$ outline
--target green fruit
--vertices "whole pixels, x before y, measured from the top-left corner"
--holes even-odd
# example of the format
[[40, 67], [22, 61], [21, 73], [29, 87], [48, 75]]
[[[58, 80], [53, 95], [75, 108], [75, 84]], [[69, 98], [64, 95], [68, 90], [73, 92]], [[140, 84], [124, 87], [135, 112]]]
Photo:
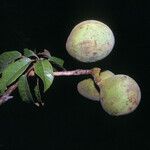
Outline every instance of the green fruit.
[[[100, 101], [100, 96], [99, 91], [95, 86], [95, 85], [94, 81], [90, 78], [79, 82], [77, 86], [77, 89], [80, 94], [85, 97], [91, 100], [98, 101]], [[101, 82], [100, 83], [104, 81], [106, 79], [112, 76], [113, 75], [114, 75], [111, 71], [107, 70], [100, 73], [100, 69], [98, 68], [94, 68], [94, 72], [93, 76], [94, 74], [96, 78], [99, 78], [97, 79]]]
[[112, 76], [115, 74], [108, 70], [101, 72], [99, 77], [100, 83], [103, 82], [108, 78], [112, 77]]
[[128, 114], [132, 112], [136, 109], [139, 104], [141, 97], [141, 92], [139, 87], [135, 80], [134, 80], [130, 77], [126, 75], [115, 75], [107, 79], [99, 85], [100, 89], [100, 101], [103, 108], [108, 114], [116, 116]]
[[112, 51], [113, 47], [115, 42], [113, 33], [109, 27], [105, 24], [99, 21], [93, 20], [88, 20], [80, 23], [74, 27], [69, 36], [66, 43], [66, 48], [69, 54], [76, 59], [82, 62], [95, 62], [104, 58]]
[[96, 88], [94, 84], [94, 82], [90, 77], [89, 79], [85, 79], [85, 80], [79, 82], [77, 86], [77, 89], [80, 94], [85, 97], [91, 100], [98, 101], [100, 100], [100, 96], [99, 92]]

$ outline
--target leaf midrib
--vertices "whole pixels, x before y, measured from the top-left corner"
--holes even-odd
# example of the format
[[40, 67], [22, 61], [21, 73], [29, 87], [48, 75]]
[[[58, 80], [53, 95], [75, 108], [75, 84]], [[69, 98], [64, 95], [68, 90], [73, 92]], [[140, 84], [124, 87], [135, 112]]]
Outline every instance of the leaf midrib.
[[[30, 62], [29, 61], [27, 65], [26, 63], [26, 65], [21, 67], [16, 73], [15, 71], [15, 75], [14, 73], [6, 83], [7, 86], [9, 85], [7, 85], [9, 82], [10, 81], [12, 80], [14, 76], [16, 76], [17, 73], [18, 75], [19, 71], [20, 73], [23, 68], [27, 68], [27, 66], [28, 66]], [[18, 76], [19, 79], [20, 76], [22, 75]], [[22, 71], [22, 73], [23, 73], [23, 72]]]

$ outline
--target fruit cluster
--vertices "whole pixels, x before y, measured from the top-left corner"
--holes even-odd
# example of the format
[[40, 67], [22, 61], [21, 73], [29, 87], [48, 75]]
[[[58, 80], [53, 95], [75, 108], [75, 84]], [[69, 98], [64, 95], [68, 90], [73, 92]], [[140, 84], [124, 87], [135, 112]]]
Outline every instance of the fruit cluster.
[[[108, 114], [116, 116], [128, 114], [134, 111], [140, 103], [141, 95], [140, 89], [138, 85], [135, 80], [130, 77], [126, 75], [120, 74], [116, 75], [109, 70], [101, 72], [99, 68], [94, 68], [92, 74], [93, 78], [86, 79], [78, 83], [77, 88], [80, 94], [89, 99], [101, 102], [102, 107]], [[66, 48], [69, 54], [76, 59], [80, 61], [85, 63], [94, 62], [98, 61], [104, 58], [112, 51], [115, 41], [113, 33], [109, 27], [103, 23], [95, 20], [88, 20], [80, 23], [76, 26], [74, 28], [71, 32], [67, 40], [66, 44]]]

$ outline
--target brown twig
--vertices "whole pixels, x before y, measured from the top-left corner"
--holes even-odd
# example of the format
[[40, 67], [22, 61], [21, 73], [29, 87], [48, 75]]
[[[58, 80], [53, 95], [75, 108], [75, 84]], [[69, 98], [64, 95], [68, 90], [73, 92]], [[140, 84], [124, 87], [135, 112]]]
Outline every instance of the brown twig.
[[[62, 71], [54, 72], [53, 75], [56, 76], [72, 76], [87, 75], [93, 75], [93, 71], [95, 70], [91, 69], [92, 70], [86, 69], [88, 70], [76, 69], [78, 70], [66, 71]], [[10, 99], [11, 99], [14, 97], [9, 95], [17, 88], [18, 84], [18, 82], [16, 82], [16, 83], [10, 86], [6, 91], [0, 98], [0, 105], [4, 103]], [[33, 66], [29, 68], [25, 74], [28, 76], [34, 76]]]
[[10, 99], [11, 99], [14, 97], [9, 95], [17, 88], [18, 84], [18, 82], [16, 82], [16, 83], [9, 87], [6, 91], [0, 98], [0, 105], [4, 103]]
[[87, 75], [91, 74], [92, 70], [88, 70], [76, 69], [78, 70], [66, 71], [62, 71], [54, 72], [54, 76], [76, 76], [83, 75]]

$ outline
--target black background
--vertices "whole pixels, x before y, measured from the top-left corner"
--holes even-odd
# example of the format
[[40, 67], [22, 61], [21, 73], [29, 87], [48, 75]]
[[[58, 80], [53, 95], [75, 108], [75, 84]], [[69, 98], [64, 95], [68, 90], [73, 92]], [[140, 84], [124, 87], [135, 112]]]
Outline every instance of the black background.
[[[19, 50], [21, 53], [23, 48], [27, 47], [32, 49], [36, 49], [39, 51], [44, 48], [48, 49], [52, 54], [65, 60], [65, 66], [68, 70], [80, 68], [91, 68], [95, 66], [100, 66], [103, 70], [108, 69], [117, 74], [121, 73], [130, 75], [138, 82], [142, 92], [142, 97], [141, 102], [137, 110], [133, 113], [129, 115], [120, 117], [112, 117], [106, 114], [102, 109], [99, 103], [90, 101], [79, 95], [76, 89], [77, 82], [86, 77], [69, 77], [55, 78], [54, 82], [50, 90], [43, 96], [46, 102], [44, 107], [39, 109], [33, 106], [22, 103], [18, 93], [16, 93], [14, 99], [0, 107], [0, 150], [34, 149], [65, 150], [81, 150], [111, 149], [115, 150], [124, 148], [132, 150], [142, 146], [144, 150], [150, 149], [150, 139], [148, 135], [149, 129], [149, 90], [148, 92], [150, 66], [149, 63], [149, 24], [150, 21], [147, 1], [128, 0], [124, 1], [118, 0], [111, 1], [105, 0], [83, 0], [78, 1], [52, 0], [46, 1], [34, 0], [29, 2], [20, 0], [16, 1], [0, 0], [0, 47], [1, 53], [7, 50]], [[107, 24], [113, 30], [116, 41], [115, 46], [111, 54], [106, 58], [98, 63], [86, 64], [78, 62], [69, 56], [65, 49], [65, 43], [68, 36], [73, 27], [80, 22], [88, 19], [94, 19], [99, 20]]]

